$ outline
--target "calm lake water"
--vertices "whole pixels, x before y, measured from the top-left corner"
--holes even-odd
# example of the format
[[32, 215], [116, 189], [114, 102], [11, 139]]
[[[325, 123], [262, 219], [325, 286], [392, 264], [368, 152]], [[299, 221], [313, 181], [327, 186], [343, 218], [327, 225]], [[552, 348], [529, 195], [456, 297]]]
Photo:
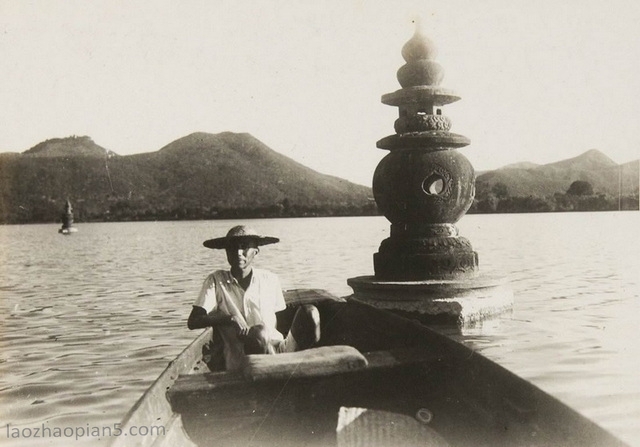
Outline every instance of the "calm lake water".
[[[204, 278], [211, 270], [226, 265], [224, 253], [203, 248], [202, 240], [223, 234], [240, 221], [191, 221], [183, 222], [110, 223], [78, 224], [79, 232], [67, 238], [57, 234], [57, 225], [0, 226], [0, 442], [15, 445], [82, 445], [98, 443], [95, 438], [65, 439], [7, 439], [14, 428], [113, 427], [168, 364], [196, 334], [186, 329], [186, 318]], [[640, 213], [633, 212], [465, 216], [458, 224], [462, 236], [469, 238], [479, 255], [482, 272], [503, 274], [510, 282], [516, 298], [513, 312], [463, 332], [464, 342], [550, 393], [630, 443], [640, 447], [640, 350], [639, 333]], [[254, 220], [248, 223], [261, 232], [281, 237], [282, 243], [263, 248], [255, 263], [279, 274], [285, 288], [322, 288], [342, 296], [352, 293], [345, 279], [373, 273], [372, 256], [390, 229], [383, 217]]]

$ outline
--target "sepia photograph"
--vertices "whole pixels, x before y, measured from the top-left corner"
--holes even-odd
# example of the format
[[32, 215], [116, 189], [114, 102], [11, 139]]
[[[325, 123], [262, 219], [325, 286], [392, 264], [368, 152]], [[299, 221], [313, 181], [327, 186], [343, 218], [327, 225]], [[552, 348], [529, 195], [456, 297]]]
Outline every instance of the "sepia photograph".
[[560, 447], [640, 447], [640, 196], [640, 30], [640, 4], [629, 0], [539, 0], [329, 0], [288, 2], [277, 0], [0, 0], [0, 444], [9, 446], [186, 447]]

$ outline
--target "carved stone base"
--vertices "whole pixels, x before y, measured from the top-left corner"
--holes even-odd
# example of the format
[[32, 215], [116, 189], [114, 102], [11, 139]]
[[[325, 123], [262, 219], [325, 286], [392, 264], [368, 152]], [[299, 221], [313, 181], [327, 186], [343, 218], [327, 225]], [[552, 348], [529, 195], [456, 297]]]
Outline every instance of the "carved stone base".
[[459, 236], [414, 238], [398, 237], [394, 233], [391, 237], [382, 241], [378, 253], [373, 254], [375, 278], [387, 281], [416, 281], [470, 278], [478, 275], [478, 256], [467, 239]]
[[374, 268], [377, 275], [386, 278], [393, 278], [396, 280], [405, 280], [412, 281], [417, 279], [426, 277], [436, 279], [454, 279], [464, 277], [472, 277], [477, 275], [478, 258], [475, 252], [470, 253], [450, 254], [405, 254], [394, 257], [385, 257], [380, 253], [374, 254]]
[[354, 291], [353, 298], [383, 309], [389, 310], [417, 320], [424, 324], [450, 324], [460, 326], [471, 326], [486, 319], [511, 310], [513, 305], [513, 292], [506, 282], [500, 278], [484, 275], [475, 278], [456, 280], [400, 281], [382, 281], [373, 276], [365, 276], [347, 279], [348, 284]]

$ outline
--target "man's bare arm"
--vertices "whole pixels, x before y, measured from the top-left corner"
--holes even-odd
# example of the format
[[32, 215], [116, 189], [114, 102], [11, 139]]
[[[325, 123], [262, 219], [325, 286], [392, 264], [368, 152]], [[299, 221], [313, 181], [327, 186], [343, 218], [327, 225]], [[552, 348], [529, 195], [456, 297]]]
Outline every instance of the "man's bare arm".
[[193, 306], [191, 313], [188, 318], [187, 325], [189, 329], [195, 329], [218, 326], [219, 325], [232, 324], [231, 316], [221, 314], [214, 311], [214, 312], [208, 314], [204, 308], [197, 306]]
[[197, 306], [193, 306], [192, 310], [187, 322], [188, 328], [192, 330], [201, 328], [212, 327], [227, 325], [233, 325], [240, 335], [246, 335], [249, 328], [241, 318], [231, 316], [215, 311], [215, 310], [209, 313], [208, 314], [204, 308]]

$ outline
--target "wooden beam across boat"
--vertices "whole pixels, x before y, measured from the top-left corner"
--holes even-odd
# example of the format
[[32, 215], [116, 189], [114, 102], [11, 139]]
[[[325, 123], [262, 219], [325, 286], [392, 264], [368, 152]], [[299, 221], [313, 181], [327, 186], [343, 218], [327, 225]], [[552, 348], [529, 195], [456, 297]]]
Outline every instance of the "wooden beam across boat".
[[[274, 356], [249, 356], [265, 362], [256, 366], [250, 361], [242, 370], [225, 372], [180, 375], [174, 384], [167, 392], [167, 396], [174, 410], [179, 413], [210, 410], [214, 401], [218, 405], [226, 405], [224, 401], [228, 399], [232, 406], [236, 406], [237, 396], [242, 395], [251, 396], [252, 401], [258, 401], [253, 397], [264, 389], [264, 394], [275, 394], [277, 398], [282, 398], [283, 388], [306, 387], [309, 383], [322, 382], [323, 387], [347, 380], [357, 382], [362, 380], [376, 370], [389, 370], [439, 360], [422, 349], [401, 349], [394, 351], [381, 351], [362, 354], [354, 348], [347, 346], [330, 346]], [[228, 415], [227, 410], [218, 406], [215, 410]], [[250, 412], [255, 415], [256, 409], [251, 405]]]

